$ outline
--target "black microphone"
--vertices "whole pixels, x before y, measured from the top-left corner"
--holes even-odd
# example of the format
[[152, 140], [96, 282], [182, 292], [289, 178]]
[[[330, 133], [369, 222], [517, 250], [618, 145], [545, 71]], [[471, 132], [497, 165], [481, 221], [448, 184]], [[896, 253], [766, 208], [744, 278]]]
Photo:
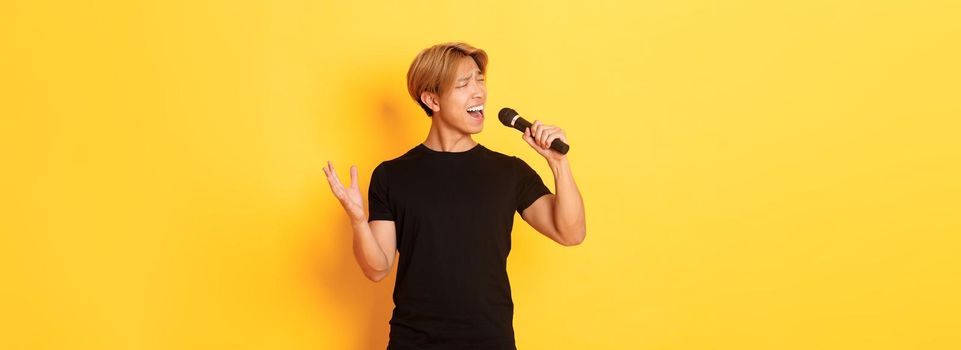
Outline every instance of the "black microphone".
[[[531, 126], [531, 123], [524, 119], [513, 109], [505, 107], [501, 109], [498, 116], [500, 121], [506, 126], [515, 128], [523, 133], [525, 129]], [[570, 147], [560, 139], [558, 138], [552, 141], [550, 148], [562, 154], [567, 154]]]

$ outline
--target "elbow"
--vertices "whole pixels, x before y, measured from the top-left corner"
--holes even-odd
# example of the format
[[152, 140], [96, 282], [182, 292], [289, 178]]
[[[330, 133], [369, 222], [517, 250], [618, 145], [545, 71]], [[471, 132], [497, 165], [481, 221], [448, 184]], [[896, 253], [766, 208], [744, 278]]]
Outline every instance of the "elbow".
[[559, 235], [561, 240], [557, 241], [564, 246], [573, 246], [580, 245], [584, 240], [586, 236], [586, 224], [583, 218], [582, 218], [574, 222], [569, 223], [565, 225], [557, 225]]
[[375, 283], [381, 282], [384, 278], [385, 279], [388, 273], [387, 271], [376, 271], [369, 273], [365, 273], [365, 276], [371, 281]]
[[560, 244], [568, 247], [580, 245], [584, 240], [586, 236], [586, 230], [581, 230], [574, 232], [576, 233], [567, 237], [572, 237], [565, 240]]
[[390, 266], [385, 267], [381, 268], [371, 266], [366, 269], [362, 269], [363, 272], [366, 278], [376, 283], [381, 281], [386, 278], [386, 277], [390, 272]]
[[368, 276], [368, 279], [373, 282], [375, 283], [379, 283], [381, 281], [386, 277], [382, 275], [378, 276]]
[[583, 242], [583, 238], [580, 238], [580, 239], [563, 242], [562, 245], [567, 247], [571, 247], [579, 245]]

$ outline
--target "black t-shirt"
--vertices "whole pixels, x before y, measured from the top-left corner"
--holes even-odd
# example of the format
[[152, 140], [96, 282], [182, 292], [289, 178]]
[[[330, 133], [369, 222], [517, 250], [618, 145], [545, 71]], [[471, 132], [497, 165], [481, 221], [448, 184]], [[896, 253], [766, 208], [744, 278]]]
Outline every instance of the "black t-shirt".
[[511, 245], [511, 233], [515, 211], [519, 213], [540, 197], [551, 193], [536, 172], [521, 159], [492, 151], [479, 144], [464, 152], [440, 152], [420, 144], [397, 158], [383, 162], [373, 170], [369, 191], [369, 220], [389, 220], [395, 222], [399, 255], [397, 276], [393, 296], [395, 306], [390, 323], [390, 341], [387, 349], [516, 349], [512, 324], [513, 306], [506, 265]]

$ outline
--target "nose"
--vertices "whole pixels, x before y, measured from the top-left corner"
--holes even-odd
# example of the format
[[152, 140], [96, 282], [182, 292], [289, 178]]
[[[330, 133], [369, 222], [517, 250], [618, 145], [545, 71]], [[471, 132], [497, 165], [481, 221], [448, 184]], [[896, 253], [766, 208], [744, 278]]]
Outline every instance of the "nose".
[[484, 84], [479, 82], [475, 82], [474, 85], [475, 86], [472, 97], [476, 97], [485, 98], [487, 93], [486, 90], [486, 86], [484, 86]]

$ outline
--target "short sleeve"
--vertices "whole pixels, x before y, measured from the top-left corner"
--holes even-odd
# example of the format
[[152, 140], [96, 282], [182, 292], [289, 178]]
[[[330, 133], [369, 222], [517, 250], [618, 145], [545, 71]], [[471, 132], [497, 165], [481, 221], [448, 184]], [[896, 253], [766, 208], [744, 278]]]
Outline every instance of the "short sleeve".
[[515, 161], [515, 165], [516, 179], [518, 179], [517, 188], [517, 206], [516, 210], [519, 215], [535, 201], [542, 196], [548, 194], [552, 193], [543, 182], [540, 176], [525, 162], [521, 158], [514, 157]]
[[395, 221], [389, 202], [389, 191], [386, 170], [384, 164], [382, 163], [376, 167], [372, 173], [368, 194], [369, 217], [368, 222], [375, 220], [382, 220]]

